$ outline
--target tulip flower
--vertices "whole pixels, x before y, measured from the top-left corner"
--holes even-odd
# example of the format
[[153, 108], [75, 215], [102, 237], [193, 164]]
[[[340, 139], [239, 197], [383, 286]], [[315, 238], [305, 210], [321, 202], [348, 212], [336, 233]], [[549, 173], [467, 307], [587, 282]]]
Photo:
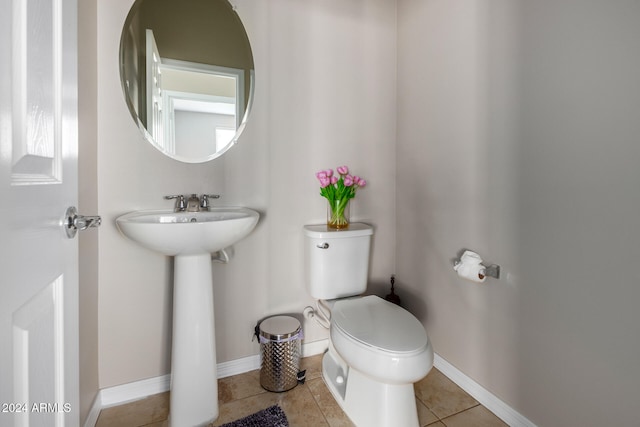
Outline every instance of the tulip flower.
[[331, 179], [327, 177], [323, 177], [319, 178], [319, 179], [321, 186], [321, 188], [325, 188], [331, 184]]

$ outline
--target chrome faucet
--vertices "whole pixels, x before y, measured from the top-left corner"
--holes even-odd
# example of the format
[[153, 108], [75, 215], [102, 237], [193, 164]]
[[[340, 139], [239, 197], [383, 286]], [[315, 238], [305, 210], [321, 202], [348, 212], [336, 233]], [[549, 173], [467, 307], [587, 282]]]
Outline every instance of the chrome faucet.
[[181, 212], [186, 210], [186, 201], [184, 196], [182, 195], [168, 195], [164, 198], [168, 200], [175, 199], [176, 199], [175, 207], [174, 208], [174, 212]]
[[200, 201], [197, 195], [198, 194], [191, 194], [187, 201], [186, 206], [186, 211], [189, 212], [199, 212], [200, 210]]
[[201, 210], [208, 211], [210, 207], [210, 203], [209, 199], [212, 198], [212, 199], [216, 199], [220, 198], [220, 195], [212, 194], [211, 195], [203, 194], [200, 201], [200, 206]]
[[208, 211], [210, 207], [210, 198], [216, 199], [220, 197], [220, 195], [208, 194], [204, 194], [199, 198], [196, 193], [190, 195], [188, 199], [183, 195], [169, 195], [164, 198], [168, 200], [176, 199], [175, 207], [174, 208], [174, 212], [191, 212]]

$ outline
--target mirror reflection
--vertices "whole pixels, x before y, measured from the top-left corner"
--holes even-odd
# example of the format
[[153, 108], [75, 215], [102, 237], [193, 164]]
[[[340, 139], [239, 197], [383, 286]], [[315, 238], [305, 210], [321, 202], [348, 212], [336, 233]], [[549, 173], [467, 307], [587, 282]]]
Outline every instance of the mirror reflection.
[[129, 110], [148, 141], [165, 154], [177, 160], [192, 163], [204, 162], [218, 157], [234, 144], [243, 128], [251, 102], [254, 66], [250, 44], [243, 25], [230, 3], [226, 0], [136, 0], [127, 17], [122, 33], [120, 47], [120, 69], [122, 85]]

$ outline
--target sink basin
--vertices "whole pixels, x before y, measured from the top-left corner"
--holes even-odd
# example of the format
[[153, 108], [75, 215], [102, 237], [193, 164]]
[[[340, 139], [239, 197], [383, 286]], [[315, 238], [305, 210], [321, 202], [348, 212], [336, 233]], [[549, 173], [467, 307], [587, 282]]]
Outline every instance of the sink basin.
[[169, 427], [177, 427], [208, 425], [219, 416], [213, 284], [211, 254], [227, 247], [246, 237], [255, 228], [260, 215], [253, 210], [241, 207], [216, 207], [202, 212], [142, 211], [129, 213], [117, 218], [116, 223], [122, 234], [146, 248], [165, 255], [174, 256], [174, 282], [170, 404]]
[[124, 235], [146, 248], [170, 256], [183, 255], [210, 254], [229, 246], [247, 236], [255, 227], [260, 214], [250, 209], [241, 207], [215, 207], [208, 211], [196, 212], [150, 211], [138, 211], [123, 215], [116, 219], [117, 226]]

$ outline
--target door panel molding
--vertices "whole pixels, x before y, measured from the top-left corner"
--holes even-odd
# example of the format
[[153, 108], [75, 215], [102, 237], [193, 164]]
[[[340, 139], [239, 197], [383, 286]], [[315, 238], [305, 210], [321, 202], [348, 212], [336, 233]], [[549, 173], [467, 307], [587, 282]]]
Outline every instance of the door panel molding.
[[62, 59], [63, 55], [62, 20], [62, 0], [13, 0], [12, 5], [13, 28], [12, 33], [12, 92], [13, 109], [12, 132], [12, 162], [11, 185], [31, 185], [61, 183], [62, 165], [61, 144], [62, 132]]
[[16, 425], [29, 426], [39, 418], [46, 421], [52, 412], [56, 413], [55, 426], [64, 426], [64, 413], [69, 404], [65, 401], [64, 306], [64, 280], [62, 274], [31, 298], [14, 312], [12, 318], [14, 369], [14, 401], [24, 405], [25, 411], [16, 412]]

